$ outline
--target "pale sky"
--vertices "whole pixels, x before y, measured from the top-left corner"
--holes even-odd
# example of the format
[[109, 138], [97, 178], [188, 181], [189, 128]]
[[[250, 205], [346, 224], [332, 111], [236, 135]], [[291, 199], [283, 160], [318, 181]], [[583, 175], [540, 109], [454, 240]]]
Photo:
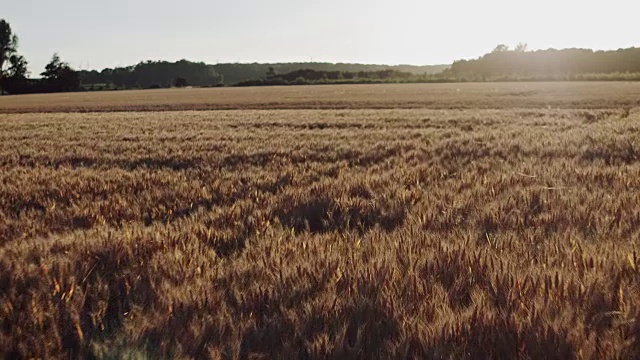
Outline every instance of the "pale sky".
[[269, 1], [247, 0], [181, 0], [177, 1], [159, 0], [1, 0], [0, 17], [6, 19], [20, 38], [20, 51], [29, 61], [32, 74], [39, 74], [54, 52], [77, 69], [98, 69], [135, 64], [144, 60], [173, 60], [185, 59], [210, 63], [227, 62], [288, 62], [311, 61], [373, 63], [378, 64], [446, 64], [458, 59], [479, 57], [501, 43], [511, 46], [526, 41], [531, 49], [578, 47], [604, 49], [640, 46], [640, 29], [637, 18], [640, 8], [638, 0], [540, 0], [536, 1], [494, 0], [423, 1], [411, 0], [275, 0]]

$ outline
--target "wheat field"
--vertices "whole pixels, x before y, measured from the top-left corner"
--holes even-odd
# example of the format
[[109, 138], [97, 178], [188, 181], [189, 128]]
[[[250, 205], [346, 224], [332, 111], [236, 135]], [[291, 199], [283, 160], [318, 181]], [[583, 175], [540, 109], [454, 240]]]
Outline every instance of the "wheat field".
[[61, 112], [106, 112], [186, 110], [258, 110], [281, 109], [472, 109], [527, 108], [566, 109], [640, 108], [640, 82], [620, 82], [553, 82], [485, 83], [410, 84], [340, 85], [207, 88], [112, 91], [13, 96], [0, 98], [0, 113]]
[[640, 85], [633, 83], [520, 83], [502, 84], [392, 85], [178, 90], [0, 97], [0, 354], [7, 358], [370, 358], [497, 359], [530, 358], [631, 359], [640, 357], [640, 262], [637, 251], [640, 234]]

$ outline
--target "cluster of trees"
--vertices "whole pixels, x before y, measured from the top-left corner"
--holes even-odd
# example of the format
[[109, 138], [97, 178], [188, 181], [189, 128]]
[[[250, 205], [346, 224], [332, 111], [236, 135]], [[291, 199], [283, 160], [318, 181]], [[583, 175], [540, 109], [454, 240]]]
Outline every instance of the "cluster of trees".
[[274, 73], [281, 74], [285, 74], [301, 70], [313, 70], [319, 72], [335, 73], [339, 72], [346, 73], [372, 72], [383, 71], [396, 71], [410, 73], [416, 75], [434, 74], [439, 73], [448, 68], [448, 65], [433, 65], [423, 66], [401, 65], [396, 66], [356, 64], [334, 63], [310, 62], [299, 62], [297, 63], [274, 63], [260, 64], [256, 63], [248, 64], [221, 64], [215, 65], [215, 69], [223, 78], [225, 84], [236, 84], [252, 80], [262, 79], [266, 80], [265, 76], [272, 68]]
[[18, 94], [74, 91], [79, 88], [80, 81], [78, 73], [70, 67], [68, 63], [63, 62], [57, 54], [54, 54], [50, 63], [46, 65], [44, 72], [41, 73], [42, 79], [35, 80], [27, 78], [29, 77], [28, 63], [24, 56], [18, 54], [18, 37], [13, 32], [9, 23], [0, 18], [0, 93]]
[[[330, 80], [337, 80], [341, 76], [345, 79], [355, 79], [372, 78], [385, 79], [389, 78], [388, 74], [398, 77], [399, 74], [431, 74], [440, 72], [448, 67], [444, 66], [412, 66], [408, 65], [396, 66], [349, 64], [315, 63], [245, 64], [227, 64], [209, 65], [202, 62], [191, 62], [184, 59], [176, 62], [156, 61], [147, 61], [131, 66], [105, 69], [101, 71], [81, 71], [80, 75], [83, 85], [89, 89], [130, 88], [155, 88], [185, 85], [196, 86], [212, 86], [246, 84], [254, 82], [278, 82], [273, 79], [268, 79], [264, 76], [270, 71], [274, 73], [287, 74], [298, 71], [303, 72], [296, 75], [294, 79], [284, 79], [285, 82], [292, 82], [299, 77], [314, 81], [319, 81], [325, 73]], [[317, 74], [304, 73], [310, 71], [317, 71], [320, 77], [316, 78]]]
[[442, 67], [438, 73], [425, 72], [421, 74], [410, 71], [401, 71], [396, 68], [377, 69], [373, 71], [330, 71], [307, 68], [303, 70], [293, 70], [278, 76], [277, 68], [271, 67], [266, 75], [256, 75], [252, 80], [242, 81], [237, 85], [253, 86], [260, 85], [284, 85], [307, 84], [340, 83], [411, 82], [419, 83], [434, 82], [499, 81], [589, 81], [640, 81], [640, 48], [631, 48], [608, 51], [596, 51], [588, 49], [554, 49], [529, 51], [526, 43], [521, 43], [513, 48], [500, 44], [491, 52], [477, 59], [456, 61], [449, 67]]
[[[584, 75], [589, 74], [595, 78], [612, 79], [627, 79], [629, 73], [640, 73], [640, 48], [631, 48], [612, 51], [595, 51], [588, 49], [567, 49], [559, 50], [553, 49], [532, 51], [528, 51], [526, 44], [521, 44], [512, 49], [504, 45], [497, 46], [494, 51], [474, 60], [462, 60], [454, 62], [446, 74], [453, 78], [466, 77], [475, 80], [493, 80], [507, 77], [515, 79], [520, 78], [530, 79], [535, 78], [542, 78], [581, 79]], [[617, 74], [620, 76], [595, 76], [595, 74]]]
[[342, 71], [319, 71], [311, 69], [307, 69], [297, 70], [282, 74], [277, 74], [275, 68], [271, 67], [264, 78], [244, 81], [237, 84], [237, 86], [256, 86], [281, 85], [329, 84], [344, 83], [370, 83], [401, 82], [404, 80], [410, 79], [415, 76], [411, 73], [388, 69], [375, 71], [360, 71], [356, 72]]
[[103, 87], [108, 88], [112, 87], [121, 88], [159, 88], [177, 86], [177, 87], [192, 86], [214, 86], [222, 83], [222, 76], [215, 71], [214, 66], [206, 64], [202, 62], [191, 62], [184, 59], [174, 63], [165, 61], [146, 61], [133, 66], [123, 67], [119, 67], [114, 69], [108, 68], [99, 72], [95, 70], [91, 71], [80, 71], [80, 77], [84, 85], [94, 89]]

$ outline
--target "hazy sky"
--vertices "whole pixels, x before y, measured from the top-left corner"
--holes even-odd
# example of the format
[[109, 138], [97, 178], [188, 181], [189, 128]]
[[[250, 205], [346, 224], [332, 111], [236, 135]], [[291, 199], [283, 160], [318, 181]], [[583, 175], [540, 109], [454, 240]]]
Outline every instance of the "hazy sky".
[[32, 73], [38, 74], [55, 51], [75, 68], [94, 69], [135, 64], [143, 60], [178, 60], [183, 58], [211, 63], [224, 62], [270, 62], [317, 61], [392, 64], [433, 64], [450, 63], [456, 59], [477, 57], [491, 50], [500, 42], [512, 46], [526, 41], [532, 49], [547, 48], [584, 47], [600, 49], [613, 49], [640, 45], [640, 29], [637, 24], [638, 4], [635, 0], [582, 1], [576, 0], [539, 0], [535, 1], [495, 0], [422, 1], [414, 0], [275, 0], [269, 1], [247, 0], [175, 0], [1, 0], [0, 17], [8, 20], [20, 38], [20, 50], [28, 59]]

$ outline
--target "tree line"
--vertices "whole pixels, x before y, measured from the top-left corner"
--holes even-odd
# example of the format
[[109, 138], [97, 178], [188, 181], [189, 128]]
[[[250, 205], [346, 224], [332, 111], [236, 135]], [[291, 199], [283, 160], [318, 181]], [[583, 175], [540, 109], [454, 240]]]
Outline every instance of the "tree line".
[[446, 73], [450, 78], [467, 78], [471, 80], [530, 79], [538, 78], [542, 79], [549, 78], [584, 80], [591, 78], [595, 80], [625, 80], [637, 78], [640, 73], [640, 48], [629, 48], [610, 51], [596, 51], [589, 49], [581, 49], [575, 48], [558, 50], [554, 49], [527, 51], [527, 44], [520, 44], [512, 49], [504, 45], [499, 45], [491, 52], [476, 59], [455, 61]]
[[316, 77], [325, 75], [331, 79], [336, 80], [341, 76], [346, 79], [350, 79], [370, 77], [374, 79], [381, 77], [388, 78], [387, 73], [400, 74], [431, 74], [443, 71], [447, 66], [396, 66], [349, 64], [315, 63], [247, 64], [225, 64], [209, 65], [202, 62], [191, 62], [184, 59], [176, 62], [156, 61], [147, 61], [128, 67], [107, 68], [101, 71], [80, 71], [80, 76], [83, 86], [88, 86], [89, 90], [133, 88], [157, 88], [177, 86], [213, 86], [258, 84], [263, 79], [265, 83], [278, 82], [274, 79], [267, 79], [270, 71], [280, 74], [287, 74], [292, 73], [293, 79], [283, 79], [285, 83], [293, 82], [296, 78], [301, 77], [309, 81], [317, 81]]
[[202, 62], [191, 62], [184, 59], [177, 62], [157, 61], [146, 61], [133, 66], [113, 68], [107, 68], [99, 72], [95, 70], [79, 72], [81, 80], [84, 86], [90, 86], [89, 90], [99, 90], [105, 88], [156, 88], [192, 86], [214, 86], [220, 84], [222, 80], [222, 76], [216, 72], [213, 65], [208, 65]]
[[394, 66], [384, 65], [353, 64], [341, 63], [310, 62], [298, 62], [294, 63], [271, 63], [261, 64], [257, 63], [245, 64], [219, 64], [215, 65], [215, 69], [223, 78], [225, 84], [237, 84], [242, 82], [260, 79], [266, 79], [271, 69], [278, 74], [285, 74], [303, 70], [311, 70], [319, 72], [327, 72], [329, 76], [338, 72], [347, 73], [353, 73], [366, 72], [371, 73], [381, 71], [396, 71], [410, 73], [414, 75], [434, 74], [439, 73], [448, 68], [448, 65], [428, 65], [424, 66], [406, 65], [398, 65]]
[[312, 84], [368, 83], [402, 82], [402, 80], [411, 79], [414, 75], [408, 72], [403, 72], [395, 70], [361, 71], [356, 72], [342, 71], [319, 71], [311, 69], [305, 69], [297, 70], [282, 74], [278, 74], [272, 66], [263, 78], [238, 82], [237, 86], [259, 86], [282, 85], [314, 85]]

